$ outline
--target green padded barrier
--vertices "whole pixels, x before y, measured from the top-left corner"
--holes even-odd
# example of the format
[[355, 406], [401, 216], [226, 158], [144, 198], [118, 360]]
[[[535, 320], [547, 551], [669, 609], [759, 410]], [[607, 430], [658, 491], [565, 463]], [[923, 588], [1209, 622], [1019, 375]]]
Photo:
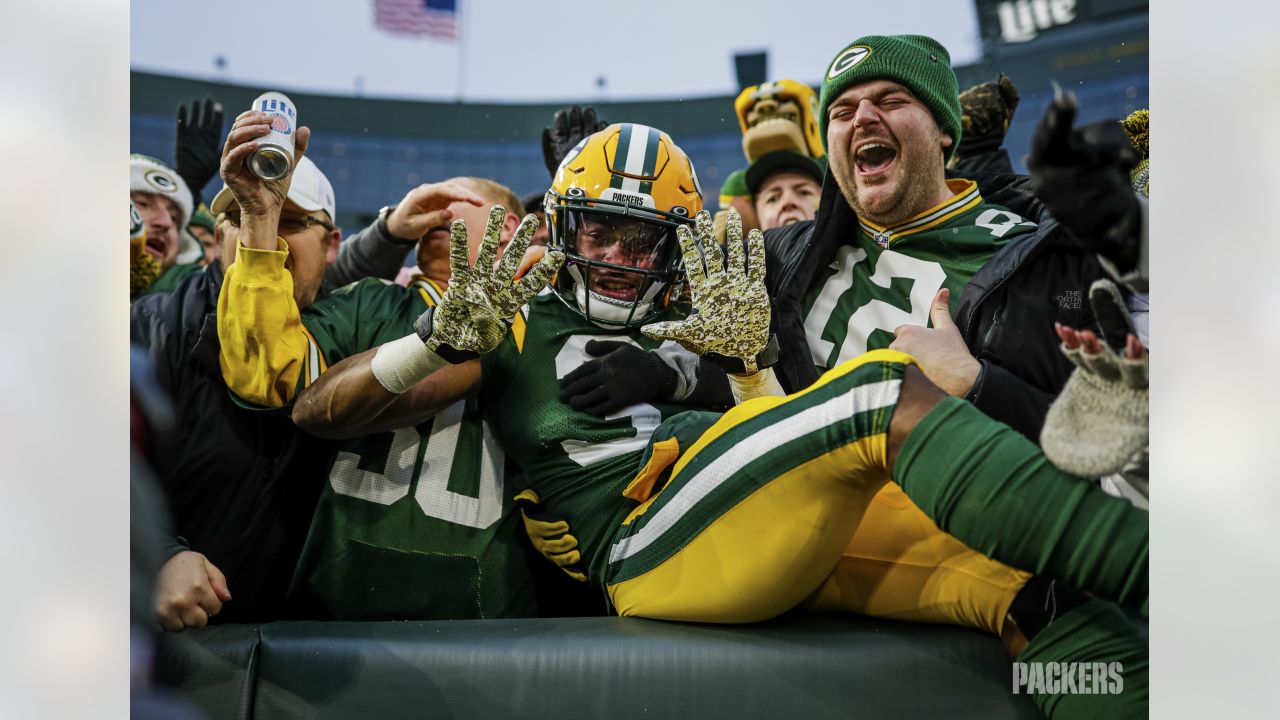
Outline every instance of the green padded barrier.
[[259, 625], [226, 625], [162, 636], [158, 644], [154, 663], [155, 679], [158, 684], [175, 688], [183, 693], [211, 720], [247, 720], [253, 717], [254, 692], [259, 648]]
[[996, 639], [963, 629], [873, 620], [845, 615], [795, 616], [765, 624], [739, 627], [683, 624], [624, 618], [586, 618], [377, 623], [280, 622], [262, 626], [253, 717], [260, 718], [526, 718], [541, 720], [656, 718], [837, 718], [870, 717], [1031, 718], [1040, 716], [1025, 695], [1011, 695], [1011, 667]]

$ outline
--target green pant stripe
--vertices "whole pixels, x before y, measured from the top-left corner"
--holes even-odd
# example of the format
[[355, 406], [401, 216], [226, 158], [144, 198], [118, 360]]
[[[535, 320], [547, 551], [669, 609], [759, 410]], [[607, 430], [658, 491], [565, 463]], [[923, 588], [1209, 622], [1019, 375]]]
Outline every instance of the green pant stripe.
[[700, 451], [662, 493], [646, 513], [630, 525], [622, 527], [609, 555], [610, 583], [621, 582], [656, 567], [731, 508], [769, 482], [792, 469], [870, 435], [886, 432], [900, 385], [903, 366], [893, 363], [872, 363], [856, 369], [807, 394], [792, 399], [730, 429]]
[[[731, 482], [724, 482], [697, 502], [694, 507], [684, 509], [673, 523], [644, 548], [625, 558], [609, 564], [608, 584], [615, 584], [647, 572], [671, 557], [720, 517], [771, 481], [808, 462], [837, 450], [858, 440], [837, 427], [827, 426], [775, 448], [735, 473]], [[632, 535], [641, 532], [654, 512], [652, 507], [650, 512], [640, 517], [629, 526]], [[660, 500], [672, 501], [666, 492]]]
[[[887, 363], [868, 363], [804, 395], [791, 398], [786, 402], [743, 422], [726, 432], [698, 453], [684, 470], [684, 474], [697, 473], [719, 458], [724, 452], [733, 451], [741, 444], [751, 441], [753, 437], [790, 418], [839, 396], [845, 395], [856, 387], [901, 377], [903, 366]], [[856, 437], [860, 438], [886, 431], [888, 426], [885, 408], [850, 414]]]

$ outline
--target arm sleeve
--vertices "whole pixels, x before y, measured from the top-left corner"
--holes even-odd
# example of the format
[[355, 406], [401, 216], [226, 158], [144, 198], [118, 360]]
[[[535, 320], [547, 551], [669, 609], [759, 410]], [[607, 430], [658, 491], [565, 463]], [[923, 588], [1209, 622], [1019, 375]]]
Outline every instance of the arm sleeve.
[[1034, 387], [998, 365], [983, 360], [979, 379], [966, 397], [978, 409], [991, 418], [1006, 424], [1038, 445], [1041, 431], [1049, 408], [1056, 396]]
[[220, 364], [226, 385], [236, 395], [247, 402], [266, 407], [281, 407], [291, 402], [310, 351], [310, 344], [302, 326], [299, 310], [294, 299], [292, 275], [284, 268], [288, 252], [287, 244], [281, 238], [279, 250], [267, 251], [238, 247], [236, 262], [227, 269], [218, 299], [217, 324], [220, 347]]
[[728, 378], [724, 370], [713, 363], [703, 360], [678, 344], [665, 344], [652, 351], [660, 360], [675, 371], [677, 376], [677, 384], [670, 400], [685, 403], [695, 407], [713, 410], [725, 410], [735, 404]]
[[323, 290], [329, 292], [366, 277], [374, 277], [393, 281], [403, 265], [407, 254], [413, 245], [390, 235], [383, 220], [380, 216], [375, 222], [340, 244], [336, 261], [326, 269], [322, 283]]
[[160, 541], [160, 563], [162, 565], [179, 553], [190, 550], [191, 549], [186, 539], [180, 536], [175, 536], [166, 534], [161, 536]]

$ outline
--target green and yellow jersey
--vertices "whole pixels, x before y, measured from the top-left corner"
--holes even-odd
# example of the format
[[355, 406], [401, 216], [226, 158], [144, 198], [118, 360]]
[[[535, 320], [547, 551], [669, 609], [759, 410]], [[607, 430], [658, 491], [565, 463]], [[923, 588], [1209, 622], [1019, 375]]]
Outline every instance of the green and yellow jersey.
[[[475, 396], [456, 402], [422, 424], [336, 443], [336, 454], [316, 509], [288, 597], [293, 610], [303, 616], [347, 620], [402, 619], [449, 619], [534, 616], [539, 613], [529, 563], [540, 560], [529, 548], [513, 499], [515, 490], [507, 479], [505, 458], [481, 416]], [[282, 252], [241, 251], [225, 281], [219, 311], [224, 377], [233, 391], [260, 404], [284, 405], [335, 362], [414, 332], [412, 324], [425, 309], [439, 301], [444, 288], [425, 278], [416, 278], [407, 289], [378, 279], [365, 279], [327, 295], [298, 316]], [[247, 347], [227, 347], [228, 340]]]
[[894, 338], [894, 330], [902, 324], [929, 325], [929, 311], [934, 297], [943, 286], [950, 290], [953, 305], [972, 276], [1009, 238], [1035, 230], [1036, 224], [1004, 208], [986, 203], [971, 180], [948, 180], [954, 197], [893, 227], [881, 227], [862, 219], [856, 236], [838, 249], [831, 265], [817, 274], [802, 303], [806, 334], [815, 364], [822, 372], [869, 350], [888, 347]]
[[[521, 542], [524, 530], [513, 504], [514, 489], [506, 480], [504, 456], [481, 415], [475, 396], [452, 404], [424, 423], [341, 443], [323, 491], [291, 586], [290, 601], [305, 615], [352, 620], [391, 619], [453, 619], [534, 616], [538, 613], [526, 551]], [[374, 279], [362, 280], [327, 296], [301, 315], [311, 352], [299, 382], [306, 386], [329, 364], [413, 332], [413, 322], [427, 307], [438, 303], [444, 288], [420, 276], [406, 289]]]
[[480, 403], [503, 450], [519, 465], [548, 508], [567, 519], [580, 545], [591, 582], [602, 583], [610, 543], [624, 517], [639, 503], [622, 494], [636, 474], [651, 436], [662, 421], [687, 408], [668, 402], [634, 405], [603, 419], [573, 409], [559, 400], [560, 379], [591, 358], [584, 349], [591, 339], [625, 341], [650, 351], [663, 343], [643, 336], [638, 329], [625, 333], [603, 329], [570, 310], [553, 294], [545, 290], [522, 309], [511, 330], [498, 348], [482, 357], [483, 378]]

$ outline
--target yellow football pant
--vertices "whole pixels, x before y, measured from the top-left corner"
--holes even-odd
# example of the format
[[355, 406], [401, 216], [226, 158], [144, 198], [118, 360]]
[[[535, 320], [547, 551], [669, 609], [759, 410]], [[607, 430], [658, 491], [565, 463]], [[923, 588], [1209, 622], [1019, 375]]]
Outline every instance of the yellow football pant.
[[[885, 466], [887, 418], [879, 432], [854, 439], [836, 422], [833, 437], [845, 433], [841, 441], [822, 446], [812, 459], [776, 476], [713, 521], [661, 564], [638, 576], [607, 586], [619, 615], [697, 622], [740, 623], [770, 619], [803, 603], [808, 609], [836, 609], [889, 618], [957, 624], [998, 634], [1008, 607], [1029, 575], [983, 557], [942, 532], [889, 479]], [[730, 410], [676, 460], [671, 482], [627, 517], [627, 524], [642, 516], [664, 492], [677, 492], [689, 480], [680, 473], [700, 451], [716, 455], [734, 451], [714, 444], [721, 434], [807, 393], [829, 393], [852, 371], [871, 361], [912, 362], [908, 356], [887, 350], [846, 362], [826, 374], [813, 386], [786, 398], [758, 398]]]
[[915, 506], [895, 482], [882, 488], [868, 509], [838, 563], [821, 587], [801, 604], [808, 610], [840, 610], [878, 617], [920, 622], [952, 624], [1000, 635], [1003, 621], [1015, 596], [1031, 575], [978, 554], [941, 530]]

